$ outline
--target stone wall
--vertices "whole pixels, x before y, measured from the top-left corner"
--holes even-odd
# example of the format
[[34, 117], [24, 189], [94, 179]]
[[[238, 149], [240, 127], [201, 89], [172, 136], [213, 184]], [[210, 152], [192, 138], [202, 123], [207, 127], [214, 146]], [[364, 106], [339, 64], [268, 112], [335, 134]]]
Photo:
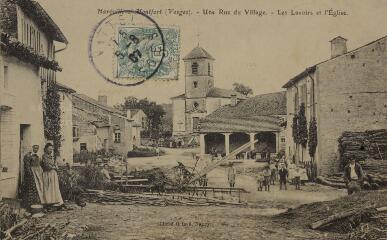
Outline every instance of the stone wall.
[[361, 131], [385, 128], [387, 125], [387, 64], [387, 38], [383, 38], [347, 54], [325, 62], [318, 65], [317, 72], [319, 95], [319, 123], [318, 128], [319, 134], [319, 144], [320, 156], [323, 160], [320, 167], [322, 175], [333, 171], [337, 171], [339, 166], [338, 155], [338, 144], [337, 140], [343, 131]]

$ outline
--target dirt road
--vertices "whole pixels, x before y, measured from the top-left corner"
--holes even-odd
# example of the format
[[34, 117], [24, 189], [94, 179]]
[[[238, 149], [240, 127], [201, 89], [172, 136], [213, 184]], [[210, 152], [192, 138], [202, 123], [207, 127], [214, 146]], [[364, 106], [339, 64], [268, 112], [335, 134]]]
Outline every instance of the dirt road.
[[327, 235], [322, 233], [302, 230], [303, 229], [288, 228], [272, 221], [272, 219], [268, 216], [280, 212], [274, 209], [242, 208], [227, 207], [229, 208], [213, 207], [159, 207], [137, 206], [103, 205], [90, 204], [82, 210], [78, 208], [72, 211], [51, 213], [43, 221], [53, 222], [70, 221], [70, 225], [66, 228], [66, 232], [73, 234], [84, 233], [81, 239], [116, 240], [148, 239], [163, 240], [193, 240], [206, 239], [210, 240], [231, 239], [333, 239], [334, 235]]

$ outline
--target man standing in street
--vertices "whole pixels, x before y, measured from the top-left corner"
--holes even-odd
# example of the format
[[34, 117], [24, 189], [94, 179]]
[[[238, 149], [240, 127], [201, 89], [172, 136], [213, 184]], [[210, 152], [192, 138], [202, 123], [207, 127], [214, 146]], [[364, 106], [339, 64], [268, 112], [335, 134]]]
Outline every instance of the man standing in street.
[[278, 172], [279, 176], [280, 188], [281, 191], [283, 188], [283, 186], [286, 191], [287, 189], [287, 185], [286, 185], [287, 183], [288, 171], [285, 167], [284, 169], [284, 164], [282, 164], [281, 163], [280, 168]]
[[236, 172], [235, 168], [234, 168], [232, 163], [230, 163], [228, 169], [227, 168], [227, 173], [228, 181], [230, 188], [233, 188], [235, 186], [235, 182]]
[[361, 186], [363, 182], [364, 174], [362, 168], [360, 164], [356, 163], [354, 159], [351, 159], [344, 169], [344, 180], [346, 184], [348, 193], [348, 195], [350, 195], [355, 192], [357, 192], [361, 190]]

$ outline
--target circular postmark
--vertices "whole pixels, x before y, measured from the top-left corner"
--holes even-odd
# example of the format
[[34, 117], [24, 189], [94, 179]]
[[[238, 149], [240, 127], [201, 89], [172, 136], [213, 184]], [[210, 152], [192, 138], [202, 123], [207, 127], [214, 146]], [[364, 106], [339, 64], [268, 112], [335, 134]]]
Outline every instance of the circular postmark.
[[161, 29], [155, 21], [150, 17], [142, 12], [130, 10], [123, 10], [114, 12], [101, 20], [92, 31], [90, 36], [88, 48], [89, 59], [93, 67], [101, 77], [112, 83], [123, 86], [130, 86], [137, 85], [154, 76], [159, 69], [165, 56], [165, 40]]

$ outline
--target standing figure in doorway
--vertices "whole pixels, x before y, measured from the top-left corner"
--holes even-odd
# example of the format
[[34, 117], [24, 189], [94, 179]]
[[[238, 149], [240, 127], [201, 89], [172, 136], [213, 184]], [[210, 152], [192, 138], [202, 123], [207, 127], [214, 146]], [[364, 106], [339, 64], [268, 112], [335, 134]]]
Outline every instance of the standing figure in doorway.
[[32, 205], [41, 205], [44, 203], [43, 192], [43, 181], [42, 177], [43, 171], [40, 165], [40, 159], [37, 154], [39, 149], [39, 145], [32, 145], [32, 153], [28, 152], [24, 157], [23, 161], [24, 165], [24, 176], [22, 186], [22, 198], [24, 207], [30, 209]]
[[228, 168], [227, 171], [228, 182], [230, 187], [232, 188], [236, 186], [235, 185], [236, 172], [235, 168], [234, 168], [232, 163], [230, 163]]
[[44, 153], [42, 157], [43, 178], [44, 188], [44, 199], [45, 203], [50, 207], [51, 206], [58, 207], [62, 207], [64, 202], [63, 201], [59, 187], [59, 183], [57, 171], [58, 167], [53, 157], [53, 146], [51, 143], [47, 143], [44, 149]]

